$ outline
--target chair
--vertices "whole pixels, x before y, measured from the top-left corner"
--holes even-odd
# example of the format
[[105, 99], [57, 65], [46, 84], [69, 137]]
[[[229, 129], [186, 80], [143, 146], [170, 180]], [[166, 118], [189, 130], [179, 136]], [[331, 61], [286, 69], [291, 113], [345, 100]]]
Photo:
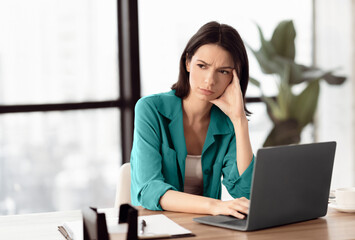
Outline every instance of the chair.
[[121, 204], [127, 203], [131, 203], [130, 189], [131, 185], [130, 163], [124, 163], [120, 168], [119, 170], [118, 179], [116, 190], [116, 195], [114, 208], [119, 208]]

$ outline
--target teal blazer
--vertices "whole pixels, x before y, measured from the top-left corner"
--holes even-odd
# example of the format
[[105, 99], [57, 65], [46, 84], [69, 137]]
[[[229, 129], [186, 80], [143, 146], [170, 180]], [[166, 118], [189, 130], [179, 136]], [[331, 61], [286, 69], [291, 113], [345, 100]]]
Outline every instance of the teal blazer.
[[[184, 191], [185, 163], [187, 153], [184, 134], [183, 123], [182, 103], [181, 99], [175, 95], [175, 90], [170, 92], [148, 96], [140, 99], [135, 106], [135, 124], [133, 144], [131, 155], [131, 200], [133, 205], [140, 205], [147, 209], [154, 210], [162, 210], [160, 203], [160, 199], [168, 189], [179, 191]], [[203, 189], [203, 195], [210, 198], [221, 199], [221, 178], [223, 175], [223, 183], [233, 198], [244, 197], [249, 198], [254, 162], [254, 156], [251, 163], [241, 176], [239, 176], [236, 160], [236, 142], [233, 125], [227, 116], [217, 107], [213, 106], [211, 109], [211, 117], [209, 126], [202, 153]]]

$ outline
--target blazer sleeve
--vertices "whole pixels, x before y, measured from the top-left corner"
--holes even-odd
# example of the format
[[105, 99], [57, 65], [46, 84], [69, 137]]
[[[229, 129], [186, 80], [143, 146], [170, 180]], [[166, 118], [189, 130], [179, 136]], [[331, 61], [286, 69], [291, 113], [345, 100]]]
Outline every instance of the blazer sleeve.
[[168, 184], [164, 181], [164, 177], [162, 173], [162, 156], [160, 151], [161, 147], [161, 136], [159, 124], [158, 112], [155, 107], [154, 104], [145, 98], [138, 101], [135, 107], [135, 124], [133, 145], [131, 155], [131, 192], [133, 205], [142, 205], [144, 208], [152, 210], [163, 210], [159, 202], [161, 198], [168, 189], [176, 190], [174, 186]]
[[253, 172], [254, 164], [254, 154], [252, 160], [247, 169], [243, 172], [240, 177], [237, 166], [236, 155], [236, 139], [234, 135], [229, 145], [227, 153], [224, 158], [223, 163], [222, 171], [223, 177], [223, 181], [222, 181], [229, 193], [233, 198], [238, 198], [243, 197], [250, 198], [251, 184]]

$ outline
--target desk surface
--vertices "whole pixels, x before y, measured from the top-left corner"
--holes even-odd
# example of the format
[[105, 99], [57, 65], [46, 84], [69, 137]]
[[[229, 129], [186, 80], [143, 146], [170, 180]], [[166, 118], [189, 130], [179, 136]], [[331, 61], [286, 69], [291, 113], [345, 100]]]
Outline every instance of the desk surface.
[[[167, 216], [179, 224], [193, 232], [197, 237], [185, 238], [190, 240], [205, 239], [221, 239], [225, 240], [232, 239], [355, 239], [355, 213], [341, 213], [329, 208], [328, 213], [325, 217], [304, 222], [250, 232], [243, 232], [203, 225], [192, 221], [193, 217], [203, 216], [201, 215], [171, 212], [162, 212]], [[8, 240], [12, 239], [21, 240], [25, 239], [30, 240], [34, 239], [39, 240], [65, 240], [57, 230], [57, 226], [66, 221], [75, 221], [80, 219], [81, 215], [80, 211], [65, 211], [63, 212], [57, 212], [33, 214], [5, 216], [0, 216], [0, 238]], [[143, 209], [139, 209], [139, 215], [148, 215], [162, 213]], [[118, 209], [109, 209], [108, 214], [114, 215]]]

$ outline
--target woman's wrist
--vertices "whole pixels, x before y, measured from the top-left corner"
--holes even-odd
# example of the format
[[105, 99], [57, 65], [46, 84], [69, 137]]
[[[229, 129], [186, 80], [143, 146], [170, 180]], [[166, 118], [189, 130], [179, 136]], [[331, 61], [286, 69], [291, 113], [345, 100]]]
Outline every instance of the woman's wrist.
[[238, 117], [236, 117], [232, 119], [231, 120], [235, 128], [237, 126], [242, 126], [248, 123], [248, 121], [245, 115], [244, 116]]
[[208, 211], [209, 209], [208, 213], [212, 215], [217, 215], [219, 214], [218, 209], [218, 205], [220, 204], [221, 200], [217, 199], [215, 199], [211, 198], [208, 204]]

